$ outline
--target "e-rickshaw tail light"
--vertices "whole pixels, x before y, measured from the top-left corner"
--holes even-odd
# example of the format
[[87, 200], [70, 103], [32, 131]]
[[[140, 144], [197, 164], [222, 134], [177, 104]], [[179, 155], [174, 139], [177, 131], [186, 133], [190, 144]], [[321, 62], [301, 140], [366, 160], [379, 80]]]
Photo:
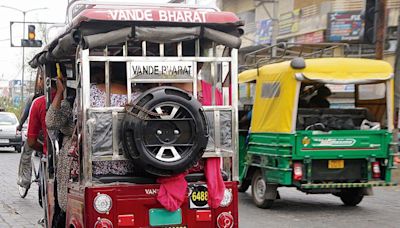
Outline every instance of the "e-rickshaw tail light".
[[217, 220], [217, 227], [220, 228], [232, 228], [234, 224], [234, 219], [231, 213], [226, 212], [222, 212], [222, 213], [218, 215]]
[[95, 223], [94, 228], [113, 228], [113, 225], [111, 221], [105, 218], [99, 218], [97, 222]]
[[99, 213], [103, 213], [101, 214], [107, 213], [111, 210], [112, 204], [112, 200], [110, 196], [106, 194], [102, 194], [98, 193], [98, 194], [95, 198], [93, 203], [94, 209]]
[[379, 162], [377, 161], [371, 163], [372, 169], [372, 177], [375, 178], [379, 178], [381, 177], [380, 166]]
[[301, 163], [297, 162], [296, 161], [293, 165], [293, 179], [296, 181], [301, 181], [303, 177], [303, 168]]
[[220, 207], [226, 207], [230, 205], [233, 199], [232, 189], [225, 189], [224, 194], [224, 196], [220, 204]]

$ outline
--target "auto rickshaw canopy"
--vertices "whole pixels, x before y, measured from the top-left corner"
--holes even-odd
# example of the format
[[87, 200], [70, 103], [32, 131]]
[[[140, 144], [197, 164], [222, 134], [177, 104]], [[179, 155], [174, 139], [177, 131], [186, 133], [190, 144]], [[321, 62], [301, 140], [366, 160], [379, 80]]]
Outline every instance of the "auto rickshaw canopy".
[[311, 82], [333, 84], [363, 84], [385, 82], [391, 79], [390, 87], [390, 91], [393, 91], [393, 69], [390, 64], [384, 61], [378, 60], [347, 58], [322, 58], [320, 59], [310, 59], [304, 60], [306, 66], [301, 69], [294, 69], [291, 65], [291, 61], [287, 61], [263, 66], [259, 68], [245, 71], [239, 75], [239, 83], [256, 82], [256, 87], [251, 126], [251, 132], [256, 133], [268, 132], [283, 133], [291, 133], [295, 131], [296, 113], [299, 96], [300, 82]]
[[34, 68], [46, 63], [60, 61], [66, 58], [75, 58], [76, 48], [80, 44], [84, 49], [103, 48], [114, 45], [121, 45], [126, 42], [141, 41], [146, 41], [154, 43], [170, 43], [193, 40], [198, 38], [211, 41], [225, 46], [231, 48], [239, 48], [241, 44], [239, 25], [240, 27], [243, 23], [234, 13], [228, 12], [222, 12], [214, 8], [208, 7], [162, 4], [156, 5], [149, 3], [128, 3], [121, 5], [116, 5], [115, 3], [85, 2], [78, 1], [71, 3], [68, 13], [69, 23], [62, 27], [56, 27], [55, 36], [44, 48], [29, 61], [29, 65]]

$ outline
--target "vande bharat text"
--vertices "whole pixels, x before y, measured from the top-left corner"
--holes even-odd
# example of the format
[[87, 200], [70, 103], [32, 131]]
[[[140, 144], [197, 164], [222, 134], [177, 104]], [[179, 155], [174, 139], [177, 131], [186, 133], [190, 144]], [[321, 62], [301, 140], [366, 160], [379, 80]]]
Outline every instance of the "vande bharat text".
[[120, 9], [118, 10], [108, 10], [109, 14], [113, 20], [134, 20], [157, 21], [181, 22], [197, 22], [199, 23], [206, 22], [206, 13], [208, 12], [202, 11], [176, 10], [161, 10], [155, 11], [148, 9], [147, 10], [141, 9], [128, 9], [124, 10]]

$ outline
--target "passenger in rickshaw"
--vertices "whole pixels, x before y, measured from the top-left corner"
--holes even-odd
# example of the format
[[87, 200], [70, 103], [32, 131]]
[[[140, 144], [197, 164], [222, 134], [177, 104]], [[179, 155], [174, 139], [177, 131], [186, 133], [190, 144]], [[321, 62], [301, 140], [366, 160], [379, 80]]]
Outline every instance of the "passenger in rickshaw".
[[302, 83], [301, 85], [299, 98], [298, 105], [299, 108], [328, 108], [330, 107], [330, 103], [327, 98], [331, 95], [331, 92], [329, 88], [322, 84], [316, 84], [312, 85], [304, 84]]
[[[61, 79], [57, 79], [56, 86], [57, 87], [56, 94], [46, 116], [46, 125], [49, 130], [53, 130], [60, 131], [63, 137], [58, 158], [58, 161], [63, 161], [57, 163], [57, 195], [60, 208], [65, 212], [67, 204], [67, 184], [71, 177], [76, 176], [78, 168], [76, 149], [77, 143], [76, 138], [72, 138], [75, 127], [73, 120], [73, 113], [72, 109], [73, 105], [68, 99], [63, 99], [63, 92], [65, 89], [63, 81]], [[90, 99], [92, 107], [104, 107], [105, 105], [106, 96], [104, 82], [104, 68], [97, 66], [91, 68], [92, 73], [91, 82], [92, 81]], [[111, 77], [111, 106], [122, 106], [127, 103], [126, 86], [121, 78], [117, 77]], [[124, 75], [124, 72], [117, 72], [124, 68], [113, 65], [113, 75]]]
[[310, 100], [309, 104], [310, 108], [328, 108], [330, 107], [330, 103], [327, 98], [328, 97], [332, 94], [329, 88], [323, 85], [319, 87], [318, 87], [316, 95], [313, 96]]
[[[111, 71], [112, 73], [110, 79], [110, 106], [113, 107], [124, 106], [128, 100], [127, 96], [126, 77], [126, 63], [111, 63]], [[104, 82], [104, 69], [98, 68], [94, 73], [98, 75], [96, 78], [98, 78], [97, 81], [103, 81], [103, 83], [96, 83], [91, 85], [90, 92], [90, 102], [92, 107], [105, 107], [106, 99], [106, 86]], [[142, 93], [136, 90], [132, 94], [132, 101]]]
[[57, 91], [55, 96], [47, 112], [46, 117], [46, 125], [49, 130], [55, 130], [60, 131], [63, 137], [62, 139], [62, 143], [57, 159], [56, 177], [57, 183], [57, 195], [58, 203], [62, 211], [65, 212], [67, 204], [67, 184], [71, 176], [71, 170], [77, 170], [77, 162], [74, 162], [72, 156], [70, 156], [70, 152], [76, 148], [76, 144], [72, 145], [73, 143], [72, 136], [74, 132], [74, 125], [72, 113], [72, 105], [67, 99], [63, 99], [63, 92], [65, 88], [61, 79], [57, 79], [56, 85]]

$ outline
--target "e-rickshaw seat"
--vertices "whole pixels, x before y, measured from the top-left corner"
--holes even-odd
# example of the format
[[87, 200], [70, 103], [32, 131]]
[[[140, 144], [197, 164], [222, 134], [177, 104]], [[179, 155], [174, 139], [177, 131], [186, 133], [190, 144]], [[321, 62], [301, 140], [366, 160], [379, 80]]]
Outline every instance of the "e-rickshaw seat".
[[363, 120], [370, 120], [368, 114], [368, 110], [365, 108], [343, 109], [329, 109], [327, 108], [321, 109], [299, 108], [298, 111], [297, 122], [296, 126], [297, 130], [303, 130], [312, 125], [319, 123], [323, 124], [327, 129], [325, 130], [334, 129], [348, 130], [355, 129], [359, 129]]

